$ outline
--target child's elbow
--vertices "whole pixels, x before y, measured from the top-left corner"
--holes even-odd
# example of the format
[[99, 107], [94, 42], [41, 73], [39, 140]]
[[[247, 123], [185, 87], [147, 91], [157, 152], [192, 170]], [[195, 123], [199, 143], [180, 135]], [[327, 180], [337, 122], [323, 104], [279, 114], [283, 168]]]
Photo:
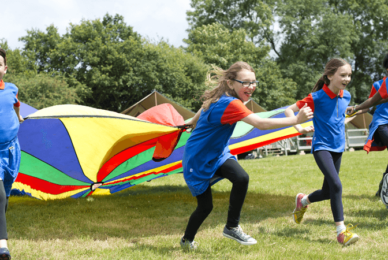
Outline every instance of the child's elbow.
[[260, 130], [269, 130], [270, 129], [268, 125], [264, 123], [258, 123], [260, 124], [256, 124], [256, 128]]

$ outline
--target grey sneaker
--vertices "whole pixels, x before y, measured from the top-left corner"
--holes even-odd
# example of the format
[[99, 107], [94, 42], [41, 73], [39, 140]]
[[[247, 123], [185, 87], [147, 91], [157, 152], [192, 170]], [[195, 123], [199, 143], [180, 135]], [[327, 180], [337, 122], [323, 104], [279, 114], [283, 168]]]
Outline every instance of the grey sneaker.
[[223, 236], [235, 240], [239, 243], [243, 245], [253, 245], [257, 243], [257, 242], [255, 239], [248, 235], [244, 233], [242, 229], [239, 224], [239, 226], [235, 228], [229, 229], [225, 226], [223, 232]]
[[195, 250], [197, 249], [198, 243], [194, 241], [191, 242], [187, 240], [183, 241], [183, 236], [180, 241], [181, 248], [187, 250]]

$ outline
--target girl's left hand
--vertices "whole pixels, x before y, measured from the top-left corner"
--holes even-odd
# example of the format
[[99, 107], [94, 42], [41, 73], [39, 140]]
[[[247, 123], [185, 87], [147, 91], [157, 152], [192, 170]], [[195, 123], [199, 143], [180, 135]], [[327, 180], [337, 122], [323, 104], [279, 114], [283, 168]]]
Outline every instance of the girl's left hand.
[[19, 123], [22, 123], [24, 120], [22, 116], [20, 114], [19, 116], [18, 120], [19, 118]]

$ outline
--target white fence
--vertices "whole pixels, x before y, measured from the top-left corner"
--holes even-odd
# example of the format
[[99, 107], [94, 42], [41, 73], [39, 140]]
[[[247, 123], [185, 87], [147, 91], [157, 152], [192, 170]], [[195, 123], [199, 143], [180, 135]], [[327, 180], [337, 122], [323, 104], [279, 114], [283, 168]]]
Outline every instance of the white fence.
[[[264, 153], [267, 157], [269, 153], [279, 153], [287, 155], [289, 152], [293, 153], [301, 151], [311, 150], [312, 140], [312, 136], [308, 136], [302, 137], [298, 136], [296, 137], [283, 140], [277, 142], [257, 149], [257, 152], [260, 153], [260, 149], [264, 156]], [[346, 149], [353, 148], [359, 148], [363, 147], [367, 139], [368, 135], [368, 129], [347, 129], [346, 132], [346, 143], [345, 145]]]

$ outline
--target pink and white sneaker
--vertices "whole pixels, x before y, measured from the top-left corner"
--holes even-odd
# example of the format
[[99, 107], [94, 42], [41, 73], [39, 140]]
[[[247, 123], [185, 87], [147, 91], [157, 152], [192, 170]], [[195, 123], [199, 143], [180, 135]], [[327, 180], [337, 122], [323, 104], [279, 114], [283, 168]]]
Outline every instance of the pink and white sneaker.
[[293, 216], [295, 223], [300, 224], [303, 219], [304, 214], [306, 211], [308, 207], [308, 205], [304, 207], [303, 206], [301, 200], [306, 195], [302, 193], [298, 193], [296, 197], [295, 202], [296, 206], [293, 212]]

